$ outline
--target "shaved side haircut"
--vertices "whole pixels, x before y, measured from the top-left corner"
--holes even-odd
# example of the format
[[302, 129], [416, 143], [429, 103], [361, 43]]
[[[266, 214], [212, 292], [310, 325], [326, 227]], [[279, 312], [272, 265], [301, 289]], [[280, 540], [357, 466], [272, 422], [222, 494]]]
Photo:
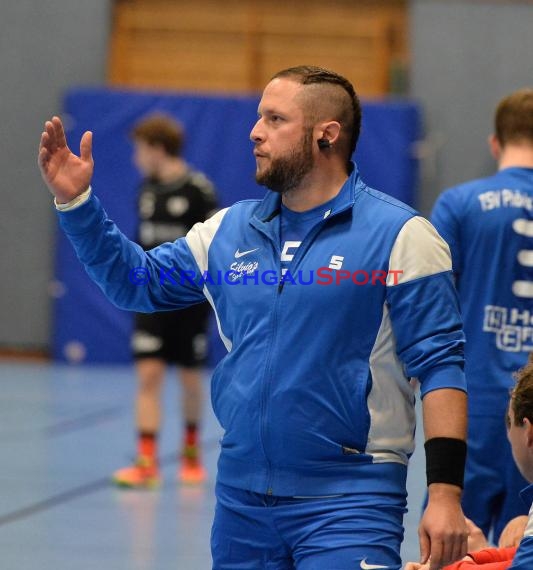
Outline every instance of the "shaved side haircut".
[[346, 160], [349, 161], [356, 147], [360, 132], [361, 120], [361, 108], [359, 100], [352, 84], [344, 77], [334, 72], [315, 66], [298, 66], [283, 70], [275, 74], [271, 79], [283, 78], [290, 79], [307, 87], [302, 91], [303, 107], [306, 119], [311, 126], [320, 121], [334, 120], [340, 123], [341, 129], [338, 146], [344, 151]]

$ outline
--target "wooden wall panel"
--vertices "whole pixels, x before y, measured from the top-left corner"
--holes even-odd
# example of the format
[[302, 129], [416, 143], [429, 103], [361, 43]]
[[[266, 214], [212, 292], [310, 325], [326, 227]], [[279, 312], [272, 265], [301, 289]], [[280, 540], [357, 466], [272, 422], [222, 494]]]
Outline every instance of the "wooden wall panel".
[[109, 64], [109, 80], [111, 84], [123, 86], [246, 92], [261, 90], [273, 73], [288, 66], [306, 63], [332, 68], [352, 80], [361, 95], [370, 96], [382, 95], [390, 92], [390, 77], [393, 66], [406, 66], [408, 59], [406, 2], [401, 0], [269, 0], [116, 0]]

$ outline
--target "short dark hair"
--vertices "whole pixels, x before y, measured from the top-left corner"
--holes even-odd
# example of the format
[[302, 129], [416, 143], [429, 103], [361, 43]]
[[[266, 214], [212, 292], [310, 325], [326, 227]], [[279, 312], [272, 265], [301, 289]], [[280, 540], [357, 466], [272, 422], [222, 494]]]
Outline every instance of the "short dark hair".
[[526, 417], [533, 424], [533, 353], [530, 353], [528, 363], [514, 375], [516, 382], [515, 386], [512, 392], [511, 405], [514, 416], [514, 421], [516, 426], [521, 426]]
[[353, 86], [346, 78], [332, 71], [315, 66], [303, 65], [285, 69], [275, 74], [271, 79], [282, 78], [290, 78], [303, 85], [318, 85], [332, 88], [328, 97], [324, 98], [323, 93], [313, 101], [312, 108], [308, 110], [314, 120], [319, 120], [317, 115], [319, 103], [326, 100], [332, 104], [334, 114], [333, 118], [341, 124], [341, 134], [344, 134], [346, 150], [349, 159], [355, 150], [360, 133], [361, 123], [361, 105]]
[[131, 135], [134, 140], [141, 140], [152, 146], [161, 145], [168, 155], [176, 156], [181, 154], [184, 138], [184, 130], [181, 124], [177, 120], [170, 116], [162, 113], [155, 113], [139, 121], [133, 128]]
[[501, 146], [505, 146], [508, 143], [522, 143], [533, 144], [533, 88], [523, 88], [512, 93], [501, 100], [497, 107], [494, 120], [495, 124], [495, 134]]

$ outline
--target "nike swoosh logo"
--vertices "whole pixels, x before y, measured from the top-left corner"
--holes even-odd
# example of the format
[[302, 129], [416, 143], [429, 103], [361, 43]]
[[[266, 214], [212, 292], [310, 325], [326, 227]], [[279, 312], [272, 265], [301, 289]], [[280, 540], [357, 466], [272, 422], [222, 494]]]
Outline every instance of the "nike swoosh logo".
[[239, 249], [237, 249], [234, 255], [236, 259], [237, 259], [250, 253], [257, 251], [260, 248], [257, 248], [249, 250], [242, 252], [240, 252]]
[[368, 564], [364, 558], [360, 563], [360, 568], [363, 570], [381, 570], [379, 569], [385, 570], [390, 567], [387, 566], [379, 565]]

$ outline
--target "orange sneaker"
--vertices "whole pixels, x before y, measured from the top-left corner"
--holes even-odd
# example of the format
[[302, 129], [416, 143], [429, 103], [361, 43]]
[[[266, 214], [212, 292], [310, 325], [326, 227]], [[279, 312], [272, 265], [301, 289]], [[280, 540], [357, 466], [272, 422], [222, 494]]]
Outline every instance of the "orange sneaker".
[[114, 483], [120, 487], [135, 488], [141, 488], [152, 489], [158, 487], [161, 483], [161, 479], [157, 462], [148, 457], [139, 456], [135, 464], [118, 470], [114, 473], [112, 478]]
[[182, 455], [181, 464], [178, 469], [178, 480], [185, 484], [191, 484], [193, 485], [200, 484], [206, 481], [207, 477], [207, 473], [200, 460], [197, 446], [186, 446]]

